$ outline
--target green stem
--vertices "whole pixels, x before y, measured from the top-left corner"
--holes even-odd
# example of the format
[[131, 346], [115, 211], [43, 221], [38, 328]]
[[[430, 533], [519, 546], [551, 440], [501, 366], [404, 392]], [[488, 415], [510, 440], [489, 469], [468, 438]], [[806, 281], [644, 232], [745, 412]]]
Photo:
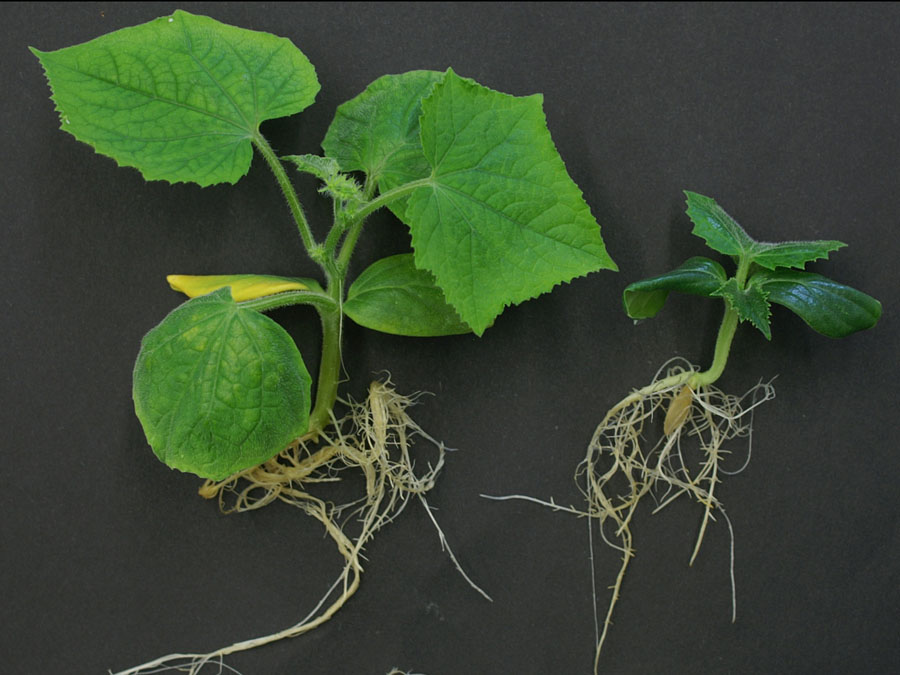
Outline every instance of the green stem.
[[[428, 177], [410, 182], [383, 193], [376, 198], [368, 202], [353, 214], [353, 218], [348, 222], [348, 232], [337, 258], [338, 269], [345, 273], [351, 256], [361, 232], [365, 220], [371, 213], [397, 199], [411, 193], [417, 188], [432, 185], [432, 179]], [[368, 196], [373, 190], [371, 185], [367, 183], [366, 190]]]
[[257, 132], [252, 139], [254, 145], [267, 162], [280, 186], [299, 231], [303, 244], [312, 259], [322, 264], [315, 252], [318, 247], [315, 240], [296, 193], [280, 160], [265, 138]]
[[309, 431], [318, 432], [325, 428], [330, 421], [332, 410], [336, 400], [341, 371], [341, 322], [340, 297], [333, 297], [341, 293], [342, 284], [332, 284], [335, 290], [332, 294], [333, 307], [327, 310], [319, 308], [322, 327], [322, 346], [314, 408], [309, 417]]
[[694, 389], [714, 383], [722, 374], [724, 370], [739, 320], [737, 313], [734, 309], [726, 308], [716, 341], [715, 351], [712, 365], [708, 370], [695, 374], [690, 381], [690, 386]]

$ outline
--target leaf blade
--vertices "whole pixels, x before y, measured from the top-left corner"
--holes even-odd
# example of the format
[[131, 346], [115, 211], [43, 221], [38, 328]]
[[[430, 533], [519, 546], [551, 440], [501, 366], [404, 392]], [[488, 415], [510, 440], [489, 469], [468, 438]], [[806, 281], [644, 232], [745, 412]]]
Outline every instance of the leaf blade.
[[726, 273], [720, 264], [708, 258], [697, 256], [689, 259], [673, 270], [669, 272], [629, 284], [623, 291], [623, 303], [629, 317], [633, 319], [651, 318], [659, 312], [671, 290], [689, 294], [711, 297], [726, 281]]
[[314, 69], [304, 55], [287, 39], [222, 24], [210, 18], [177, 10], [174, 14], [98, 37], [90, 42], [50, 52], [32, 49], [45, 69], [62, 122], [61, 128], [123, 165], [137, 168], [147, 180], [190, 181], [204, 186], [224, 182], [234, 183], [247, 172], [252, 156], [251, 139], [262, 121], [300, 112], [312, 103], [319, 88]]
[[686, 212], [694, 225], [692, 233], [705, 241], [710, 248], [726, 255], [741, 256], [748, 252], [752, 249], [754, 241], [734, 219], [713, 199], [697, 193], [685, 190], [686, 202], [688, 207]]
[[752, 250], [751, 261], [760, 266], [772, 270], [787, 267], [801, 269], [809, 262], [819, 259], [827, 259], [830, 252], [835, 251], [847, 245], [842, 242], [834, 240], [817, 240], [813, 241], [794, 241], [777, 243], [755, 242]]
[[430, 273], [415, 267], [412, 254], [401, 254], [378, 260], [366, 269], [351, 285], [343, 309], [354, 322], [368, 328], [391, 334], [418, 337], [430, 337], [471, 333], [471, 328], [463, 322], [455, 311], [446, 301], [441, 290], [436, 286]]
[[450, 69], [422, 103], [421, 134], [423, 151], [431, 167], [430, 185], [418, 188], [411, 194], [402, 218], [410, 226], [416, 265], [433, 273], [437, 284], [465, 322], [480, 336], [505, 307], [535, 297], [561, 283], [600, 269], [617, 269], [605, 248], [599, 229], [578, 187], [569, 176], [546, 127], [541, 96], [518, 98], [497, 92], [460, 77]]
[[716, 291], [714, 295], [722, 297], [730, 308], [737, 312], [738, 318], [742, 321], [748, 321], [763, 333], [767, 340], [771, 340], [770, 313], [770, 305], [767, 298], [767, 293], [758, 286], [751, 285], [746, 288], [741, 288], [735, 278], [731, 278]]
[[307, 430], [311, 379], [292, 340], [272, 319], [234, 303], [227, 287], [183, 303], [145, 336], [134, 370], [133, 398], [136, 412], [154, 453], [168, 466], [217, 481], [267, 460]]
[[844, 285], [818, 274], [793, 270], [761, 270], [750, 278], [749, 284], [765, 290], [770, 301], [788, 308], [802, 318], [807, 325], [825, 336], [835, 338], [844, 337], [858, 331], [874, 327], [881, 315], [882, 305], [874, 298], [854, 288]]

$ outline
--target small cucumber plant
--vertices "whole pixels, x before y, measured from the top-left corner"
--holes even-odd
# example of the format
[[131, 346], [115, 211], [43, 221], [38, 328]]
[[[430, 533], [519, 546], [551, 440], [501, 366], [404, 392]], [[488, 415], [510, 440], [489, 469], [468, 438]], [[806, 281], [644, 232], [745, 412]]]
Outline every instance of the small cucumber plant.
[[[708, 524], [717, 510], [732, 530], [723, 506], [715, 491], [723, 475], [739, 473], [746, 465], [727, 471], [721, 466], [725, 442], [752, 434], [752, 409], [775, 396], [771, 383], [760, 383], [741, 397], [725, 394], [713, 385], [723, 374], [738, 324], [747, 321], [771, 340], [770, 313], [771, 302], [795, 311], [813, 330], [836, 339], [874, 326], [881, 315], [881, 304], [869, 295], [815, 273], [803, 271], [805, 265], [846, 245], [832, 240], [769, 243], [756, 241], [712, 199], [686, 190], [687, 214], [694, 226], [692, 232], [704, 240], [709, 248], [731, 257], [736, 269], [731, 277], [719, 263], [706, 257], [692, 257], [671, 272], [629, 284], [622, 298], [627, 315], [635, 320], [655, 317], [672, 291], [722, 299], [725, 309], [710, 368], [702, 371], [688, 364], [670, 363], [663, 366], [652, 383], [628, 395], [608, 411], [594, 433], [585, 458], [576, 473], [588, 502], [587, 515], [598, 520], [602, 532], [608, 520], [617, 541], [602, 538], [622, 553], [622, 562], [596, 642], [595, 672], [627, 566], [634, 553], [630, 524], [641, 498], [653, 494], [656, 512], [684, 494], [703, 505], [703, 515], [690, 563], [696, 558]], [[650, 423], [653, 416], [662, 417], [662, 433], [652, 440]], [[690, 460], [686, 439], [695, 439], [700, 448], [696, 463]], [[732, 621], [735, 617], [736, 601], [732, 576]]]
[[[359, 586], [361, 550], [378, 528], [395, 516], [413, 495], [423, 500], [443, 464], [443, 453], [424, 475], [414, 474], [408, 444], [416, 435], [430, 439], [405, 412], [411, 402], [385, 382], [374, 382], [364, 403], [347, 402], [350, 412], [339, 419], [335, 413], [341, 369], [341, 332], [345, 316], [366, 328], [406, 336], [482, 335], [504, 308], [551, 290], [555, 285], [601, 269], [615, 269], [587, 203], [568, 174], [548, 132], [540, 95], [519, 98], [494, 91], [452, 72], [415, 71], [378, 78], [358, 96], [339, 107], [322, 143], [324, 155], [278, 155], [260, 131], [261, 122], [298, 113], [312, 104], [320, 87], [313, 65], [289, 39], [221, 24], [211, 18], [179, 12], [57, 51], [32, 50], [44, 67], [63, 129], [123, 166], [137, 168], [146, 179], [199, 184], [236, 183], [249, 169], [254, 148], [262, 156], [280, 186], [306, 255], [320, 267], [321, 279], [287, 278], [255, 274], [168, 277], [170, 285], [190, 297], [144, 337], [134, 370], [133, 403], [151, 448], [166, 465], [207, 478], [201, 492], [227, 509], [245, 511], [282, 499], [320, 520], [347, 560], [342, 576], [332, 589], [341, 596], [325, 609], [285, 631], [203, 655], [190, 655], [180, 665], [195, 671], [212, 658], [310, 630], [329, 618]], [[413, 252], [380, 259], [347, 284], [353, 254], [368, 215], [385, 206], [410, 228]], [[323, 338], [314, 397], [308, 368], [290, 336], [263, 312], [290, 305], [311, 305], [319, 314]], [[320, 192], [333, 203], [334, 222], [322, 241], [315, 238], [288, 173], [288, 167], [321, 182]], [[345, 469], [359, 469], [366, 477], [366, 494], [342, 511], [310, 493], [309, 487]], [[362, 525], [353, 538], [340, 527], [353, 512]], [[178, 660], [167, 656], [128, 673]]]
[[[684, 494], [703, 505], [703, 515], [690, 563], [696, 558], [709, 522], [718, 511], [732, 532], [730, 522], [715, 489], [724, 476], [741, 472], [749, 460], [749, 448], [743, 466], [731, 471], [721, 467], [727, 441], [752, 435], [752, 409], [775, 396], [771, 383], [760, 383], [741, 396], [728, 395], [713, 385], [723, 374], [738, 324], [748, 321], [771, 340], [770, 303], [782, 305], [799, 315], [811, 328], [833, 339], [875, 326], [881, 314], [881, 304], [869, 295], [802, 268], [846, 245], [838, 241], [797, 241], [770, 243], [756, 241], [711, 198], [687, 191], [687, 214], [694, 225], [693, 232], [713, 250], [731, 257], [736, 269], [730, 277], [721, 264], [707, 257], [692, 257], [672, 271], [627, 285], [622, 298], [628, 316], [637, 320], [655, 317], [672, 291], [721, 299], [725, 306], [711, 367], [704, 371], [677, 357], [663, 364], [650, 384], [637, 389], [610, 408], [596, 429], [575, 477], [588, 505], [583, 510], [518, 495], [491, 499], [524, 499], [597, 521], [602, 541], [623, 555], [602, 623], [596, 605], [597, 585], [594, 581], [596, 639], [594, 673], [598, 672], [600, 655], [634, 548], [631, 524], [640, 501], [649, 494], [655, 503], [654, 514]], [[736, 611], [732, 558], [732, 621]], [[593, 527], [589, 527], [590, 544], [593, 551]]]

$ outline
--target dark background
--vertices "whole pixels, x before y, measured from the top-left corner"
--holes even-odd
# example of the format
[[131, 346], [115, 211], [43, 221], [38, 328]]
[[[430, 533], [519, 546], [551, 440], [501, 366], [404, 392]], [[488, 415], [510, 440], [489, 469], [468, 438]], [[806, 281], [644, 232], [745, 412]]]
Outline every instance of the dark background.
[[[362, 589], [332, 621], [306, 636], [231, 658], [243, 675], [314, 673], [385, 674], [391, 666], [422, 673], [589, 673], [594, 640], [585, 521], [521, 502], [491, 503], [478, 495], [520, 493], [580, 505], [572, 474], [603, 412], [675, 354], [707, 365], [721, 311], [716, 302], [674, 296], [659, 317], [636, 326], [620, 310], [620, 291], [630, 281], [664, 271], [704, 250], [683, 213], [683, 188], [713, 196], [759, 240], [837, 238], [851, 245], [811, 268], [880, 298], [885, 314], [876, 329], [838, 341], [819, 336], [786, 310], [774, 308], [772, 342], [746, 326], [738, 334], [722, 387], [736, 394], [776, 376], [777, 399], [758, 410], [750, 468], [719, 487], [736, 532], [737, 624], [730, 623], [729, 538], [723, 523], [711, 527], [697, 563], [687, 566], [702, 509], [684, 501], [653, 517], [645, 509], [634, 524], [636, 551], [602, 661], [602, 672], [822, 673], [887, 672], [900, 663], [897, 405], [900, 178], [900, 5], [238, 4], [184, 3], [183, 9], [291, 38], [314, 63], [323, 87], [316, 104], [298, 117], [267, 123], [263, 130], [281, 153], [316, 152], [336, 107], [381, 74], [445, 67], [516, 96], [542, 91], [550, 130], [573, 178], [582, 187], [621, 273], [599, 272], [504, 313], [482, 338], [401, 339], [347, 326], [345, 349], [349, 393], [360, 397], [373, 373], [387, 369], [402, 392], [433, 391], [414, 414], [425, 429], [457, 449], [429, 500], [462, 565], [495, 599], [487, 604], [454, 571], [422, 509], [414, 504], [370, 545]], [[341, 561], [314, 521], [283, 505], [227, 518], [196, 495], [199, 480], [163, 467], [146, 445], [131, 403], [131, 371], [141, 337], [181, 300], [164, 282], [166, 273], [260, 272], [313, 276], [275, 183], [261, 161], [234, 187], [151, 184], [61, 132], [41, 69], [25, 46], [57, 49], [168, 13], [169, 3], [25, 4], [2, 6], [2, 369], [0, 492], [0, 670], [4, 673], [106, 673], [174, 651], [203, 651], [286, 627], [305, 615], [339, 572]], [[409, 245], [405, 227], [384, 215], [367, 226], [354, 270]], [[318, 331], [312, 312], [275, 312], [315, 366]], [[307, 181], [297, 183], [310, 215], [324, 233], [328, 210]], [[596, 552], [600, 586], [613, 582], [618, 556], [601, 546]]]

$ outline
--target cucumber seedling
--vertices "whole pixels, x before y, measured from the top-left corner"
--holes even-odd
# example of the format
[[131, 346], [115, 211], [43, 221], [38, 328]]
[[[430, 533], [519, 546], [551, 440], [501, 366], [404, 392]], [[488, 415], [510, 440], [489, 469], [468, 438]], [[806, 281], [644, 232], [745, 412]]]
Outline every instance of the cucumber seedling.
[[[730, 277], [720, 263], [705, 257], [692, 257], [670, 272], [630, 284], [624, 289], [623, 302], [628, 316], [636, 320], [655, 317], [672, 291], [721, 299], [725, 307], [710, 368], [704, 371], [679, 358], [662, 365], [651, 383], [632, 392], [609, 409], [595, 431], [574, 477], [588, 504], [583, 510], [515, 495], [560, 510], [587, 517], [590, 546], [593, 553], [593, 523], [597, 524], [603, 542], [623, 555], [602, 623], [597, 608], [597, 584], [592, 572], [596, 635], [595, 673], [634, 546], [631, 525], [638, 505], [648, 494], [655, 503], [654, 514], [684, 494], [703, 505], [703, 516], [689, 564], [696, 558], [709, 522], [718, 512], [732, 529], [715, 488], [724, 475], [740, 473], [750, 459], [749, 447], [743, 466], [727, 471], [722, 465], [727, 443], [737, 438], [751, 438], [753, 408], [775, 396], [771, 383], [759, 383], [742, 396], [728, 395], [713, 385], [723, 374], [738, 324], [748, 322], [771, 340], [770, 303], [782, 305], [799, 315], [813, 330], [836, 339], [874, 326], [881, 314], [881, 303], [866, 294], [815, 273], [803, 271], [805, 265], [846, 245], [838, 241], [797, 241], [770, 243], [755, 241], [712, 198], [685, 191], [692, 233], [703, 239], [710, 248], [732, 258], [736, 272]], [[733, 538], [732, 534], [732, 621], [736, 611], [733, 570]]]
[[[338, 107], [318, 155], [279, 155], [259, 130], [262, 121], [297, 114], [312, 104], [320, 87], [312, 64], [290, 40], [178, 11], [145, 24], [116, 31], [86, 43], [50, 52], [32, 50], [44, 67], [63, 129], [121, 165], [137, 168], [146, 179], [199, 184], [236, 183], [249, 169], [254, 148], [270, 168], [284, 196], [304, 253], [320, 268], [320, 279], [244, 274], [168, 277], [170, 285], [190, 297], [144, 337], [134, 370], [133, 403], [151, 448], [166, 465], [207, 479], [200, 492], [231, 512], [255, 509], [280, 499], [321, 521], [346, 561], [340, 577], [309, 617], [279, 633], [233, 645], [209, 654], [172, 655], [123, 672], [132, 673], [162, 666], [195, 671], [229, 653], [305, 632], [328, 620], [358, 588], [362, 551], [375, 532], [399, 513], [413, 496], [423, 501], [444, 463], [443, 446], [434, 440], [439, 456], [422, 475], [414, 472], [410, 443], [416, 438], [432, 439], [407, 414], [412, 398], [398, 394], [389, 381], [373, 382], [365, 402], [344, 401], [349, 411], [339, 418], [335, 410], [342, 371], [342, 328], [345, 317], [366, 328], [404, 336], [422, 337], [484, 332], [504, 308], [551, 290], [555, 285], [601, 269], [616, 269], [580, 190], [570, 178], [547, 130], [541, 96], [515, 97], [494, 91], [452, 72], [415, 71], [378, 78], [358, 96]], [[413, 252], [379, 259], [347, 285], [352, 256], [368, 216], [385, 206], [410, 228]], [[307, 367], [291, 337], [263, 312], [291, 305], [310, 305], [318, 312], [323, 338], [314, 397]], [[323, 239], [315, 238], [287, 169], [315, 178], [333, 206], [333, 223]], [[362, 472], [366, 492], [348, 505], [334, 506], [312, 492], [318, 482], [335, 480], [347, 469]], [[350, 521], [357, 522], [353, 535], [344, 530]]]

